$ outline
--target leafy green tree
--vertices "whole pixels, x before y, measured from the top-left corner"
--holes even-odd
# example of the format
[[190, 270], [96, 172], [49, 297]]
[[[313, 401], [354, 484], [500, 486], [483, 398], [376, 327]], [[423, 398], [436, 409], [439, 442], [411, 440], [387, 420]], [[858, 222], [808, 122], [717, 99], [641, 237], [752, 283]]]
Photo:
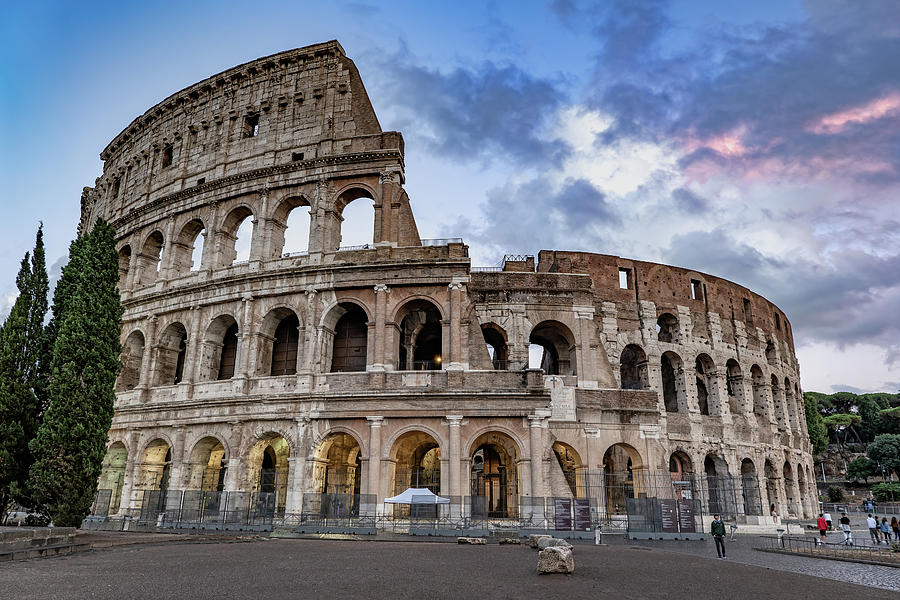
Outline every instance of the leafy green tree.
[[97, 484], [113, 414], [114, 382], [120, 367], [119, 331], [122, 307], [117, 287], [118, 265], [113, 228], [99, 219], [92, 231], [82, 236], [70, 246], [70, 259], [54, 297], [52, 358], [50, 363], [49, 404], [36, 437], [30, 445], [36, 459], [31, 469], [29, 482], [32, 492], [42, 508], [58, 526], [78, 526], [89, 511]]
[[885, 482], [874, 485], [870, 489], [872, 495], [876, 502], [895, 502], [900, 500], [900, 483], [896, 482]]
[[877, 463], [866, 457], [856, 457], [848, 463], [846, 475], [848, 480], [852, 482], [857, 482], [862, 480], [867, 484], [868, 477], [873, 477], [881, 473]]
[[900, 475], [900, 434], [883, 434], [876, 437], [874, 441], [867, 447], [867, 456], [881, 467], [888, 471], [892, 471]]
[[22, 259], [16, 281], [19, 294], [7, 319], [0, 330], [0, 509], [5, 509], [12, 500], [29, 505], [25, 485], [32, 459], [28, 444], [35, 434], [40, 420], [41, 405], [37, 395], [39, 355], [43, 340], [43, 324], [47, 309], [48, 280], [45, 265], [42, 225], [37, 231], [34, 249]]
[[822, 416], [819, 411], [818, 398], [821, 394], [807, 392], [803, 394], [806, 419], [809, 437], [813, 450], [814, 455], [820, 454], [826, 450], [828, 445], [828, 431]]
[[[854, 426], [861, 422], [861, 417], [855, 414], [841, 413], [826, 416], [823, 421], [828, 430], [834, 432], [835, 440], [841, 447], [839, 433], [843, 432], [845, 444], [848, 431], [855, 431]], [[857, 440], [859, 440], [858, 434], [856, 434]]]

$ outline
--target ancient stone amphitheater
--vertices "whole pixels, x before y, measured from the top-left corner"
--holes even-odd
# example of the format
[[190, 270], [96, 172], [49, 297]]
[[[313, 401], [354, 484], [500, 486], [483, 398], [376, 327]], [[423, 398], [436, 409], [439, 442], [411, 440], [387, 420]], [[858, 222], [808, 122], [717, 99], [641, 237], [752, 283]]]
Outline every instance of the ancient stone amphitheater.
[[[117, 227], [123, 304], [123, 369], [117, 381], [116, 409], [100, 486], [107, 496], [109, 514], [139, 510], [153, 491], [191, 491], [231, 493], [231, 507], [266, 502], [275, 515], [391, 513], [384, 499], [411, 487], [427, 488], [450, 499], [453, 514], [514, 519], [551, 498], [589, 499], [596, 518], [622, 513], [645, 497], [690, 500], [701, 514], [720, 511], [750, 522], [766, 522], [772, 504], [780, 515], [810, 516], [818, 504], [790, 322], [774, 304], [738, 284], [687, 269], [593, 253], [546, 250], [534, 256], [507, 256], [500, 267], [473, 267], [462, 239], [420, 239], [405, 184], [403, 135], [382, 130], [355, 65], [333, 41], [265, 57], [227, 70], [173, 94], [137, 118], [102, 151], [103, 175], [82, 196], [81, 228], [103, 216]], [[341, 246], [345, 212], [351, 203], [368, 211], [372, 237], [363, 245]], [[285, 240], [306, 239], [298, 251]]]

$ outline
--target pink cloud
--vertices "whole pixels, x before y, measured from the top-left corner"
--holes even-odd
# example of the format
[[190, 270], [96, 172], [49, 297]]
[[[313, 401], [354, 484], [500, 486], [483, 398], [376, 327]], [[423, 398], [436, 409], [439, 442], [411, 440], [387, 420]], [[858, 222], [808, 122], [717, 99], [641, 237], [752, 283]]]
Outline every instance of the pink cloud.
[[894, 92], [887, 95], [857, 106], [821, 117], [818, 121], [809, 125], [807, 129], [817, 134], [837, 134], [850, 124], [864, 123], [891, 115], [900, 109], [900, 92]]

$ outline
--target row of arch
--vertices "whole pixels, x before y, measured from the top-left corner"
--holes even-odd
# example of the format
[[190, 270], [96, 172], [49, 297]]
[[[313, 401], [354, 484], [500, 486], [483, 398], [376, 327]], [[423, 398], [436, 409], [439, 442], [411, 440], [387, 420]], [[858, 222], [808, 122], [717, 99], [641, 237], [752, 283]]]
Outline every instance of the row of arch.
[[[168, 279], [181, 277], [202, 269], [217, 269], [248, 261], [252, 258], [269, 259], [315, 251], [337, 251], [340, 243], [364, 245], [373, 242], [375, 213], [373, 191], [362, 187], [351, 187], [338, 195], [332, 210], [313, 210], [308, 199], [301, 195], [290, 196], [279, 201], [268, 215], [256, 215], [250, 202], [237, 201], [211, 230], [207, 225], [214, 218], [192, 213], [170, 227], [156, 227], [134, 242], [123, 244], [119, 249], [120, 289], [130, 289], [152, 285], [161, 277]], [[337, 234], [326, 235], [323, 230], [327, 219], [336, 220]]]
[[[785, 376], [782, 380], [774, 373], [767, 379], [759, 365], [754, 363], [750, 368], [750, 390], [745, 389], [745, 377], [739, 362], [731, 357], [725, 362], [723, 374], [719, 372], [716, 363], [707, 353], [699, 353], [694, 359], [693, 376], [695, 385], [697, 409], [702, 415], [720, 415], [725, 411], [726, 397], [728, 409], [733, 415], [752, 413], [761, 418], [769, 416], [769, 393], [773, 400], [774, 415], [780, 427], [801, 430], [805, 427], [805, 417], [799, 385]], [[691, 377], [691, 369], [687, 368], [679, 355], [672, 351], [665, 351], [660, 356], [659, 368], [662, 386], [660, 391], [666, 411], [674, 413], [689, 412], [687, 377]], [[619, 372], [620, 384], [623, 389], [651, 389], [650, 363], [644, 350], [636, 344], [628, 344], [622, 351], [619, 358]], [[720, 378], [724, 378], [724, 387], [719, 383]]]
[[[682, 343], [682, 335], [678, 317], [670, 312], [664, 312], [658, 315], [656, 326], [657, 342], [677, 344]], [[767, 363], [773, 367], [778, 365], [778, 355], [775, 342], [770, 338], [766, 340], [766, 345], [764, 351], [764, 355]]]

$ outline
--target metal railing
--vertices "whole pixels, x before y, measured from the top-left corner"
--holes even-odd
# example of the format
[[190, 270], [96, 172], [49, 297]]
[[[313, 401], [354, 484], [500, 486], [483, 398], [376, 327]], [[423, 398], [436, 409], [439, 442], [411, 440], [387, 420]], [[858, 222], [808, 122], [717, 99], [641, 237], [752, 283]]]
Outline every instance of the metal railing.
[[297, 251], [295, 252], [286, 252], [282, 254], [282, 258], [298, 257], [303, 256], [308, 256], [309, 252], [307, 251]]
[[500, 266], [475, 266], [470, 268], [470, 272], [502, 272], [504, 267]]
[[900, 566], [900, 552], [874, 546], [860, 546], [830, 543], [822, 543], [818, 538], [810, 539], [782, 535], [780, 536], [761, 536], [764, 545], [758, 549], [766, 551], [800, 555], [821, 558], [879, 563], [896, 565]]
[[374, 248], [374, 245], [367, 243], [366, 244], [346, 246], [342, 246], [338, 248], [338, 252], [350, 251], [371, 249]]
[[421, 243], [423, 247], [446, 246], [452, 244], [463, 244], [463, 238], [432, 238], [430, 239], [421, 239]]

